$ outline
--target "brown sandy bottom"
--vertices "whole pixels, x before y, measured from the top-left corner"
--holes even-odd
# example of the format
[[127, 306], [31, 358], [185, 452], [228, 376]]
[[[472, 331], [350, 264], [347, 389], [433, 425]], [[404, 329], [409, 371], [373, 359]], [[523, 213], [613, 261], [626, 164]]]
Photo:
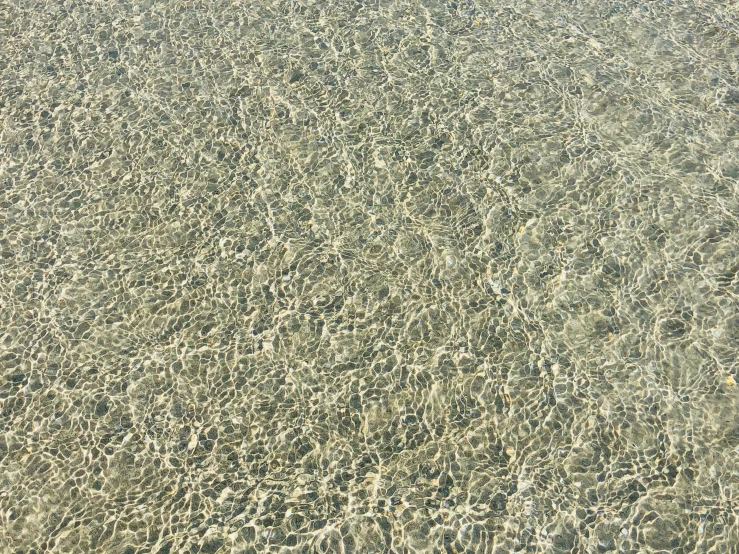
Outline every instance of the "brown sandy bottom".
[[420, 553], [738, 553], [739, 518], [739, 13], [736, 2], [652, 1], [197, 1], [0, 0], [0, 551], [11, 553], [411, 554]]

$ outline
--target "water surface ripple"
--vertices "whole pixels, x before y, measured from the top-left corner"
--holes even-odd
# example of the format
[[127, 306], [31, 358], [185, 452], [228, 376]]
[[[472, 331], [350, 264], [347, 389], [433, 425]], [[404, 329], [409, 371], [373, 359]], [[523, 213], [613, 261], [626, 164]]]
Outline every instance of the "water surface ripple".
[[197, 554], [644, 553], [738, 553], [739, 525], [739, 11], [736, 1], [394, 0], [0, 0], [0, 551], [11, 553]]

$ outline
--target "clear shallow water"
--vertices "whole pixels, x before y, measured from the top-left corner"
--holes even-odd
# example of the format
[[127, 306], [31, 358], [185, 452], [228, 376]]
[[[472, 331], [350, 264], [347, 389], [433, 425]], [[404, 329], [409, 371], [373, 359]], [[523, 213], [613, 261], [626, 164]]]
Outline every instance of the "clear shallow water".
[[739, 542], [738, 289], [739, 251], [739, 21], [735, 2], [245, 2], [0, 2], [0, 544], [5, 552], [109, 553], [736, 552]]

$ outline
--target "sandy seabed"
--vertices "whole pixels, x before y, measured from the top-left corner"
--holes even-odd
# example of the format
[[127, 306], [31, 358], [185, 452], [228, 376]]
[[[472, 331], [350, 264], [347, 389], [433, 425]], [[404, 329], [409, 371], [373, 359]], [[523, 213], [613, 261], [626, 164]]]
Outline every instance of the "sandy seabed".
[[692, 553], [736, 554], [739, 543], [739, 16], [736, 2], [660, 1], [195, 1], [0, 1], [0, 551], [11, 553], [195, 554]]

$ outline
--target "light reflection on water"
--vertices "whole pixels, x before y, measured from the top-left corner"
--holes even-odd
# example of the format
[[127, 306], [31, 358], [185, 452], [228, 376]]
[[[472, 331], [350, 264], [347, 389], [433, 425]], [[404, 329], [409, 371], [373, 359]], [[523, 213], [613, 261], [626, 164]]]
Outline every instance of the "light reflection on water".
[[739, 428], [737, 421], [739, 102], [737, 9], [729, 2], [157, 1], [104, 3], [95, 1], [5, 3], [0, 20], [0, 280], [0, 406], [0, 541], [7, 552], [113, 553], [734, 552], [739, 541], [736, 510]]

